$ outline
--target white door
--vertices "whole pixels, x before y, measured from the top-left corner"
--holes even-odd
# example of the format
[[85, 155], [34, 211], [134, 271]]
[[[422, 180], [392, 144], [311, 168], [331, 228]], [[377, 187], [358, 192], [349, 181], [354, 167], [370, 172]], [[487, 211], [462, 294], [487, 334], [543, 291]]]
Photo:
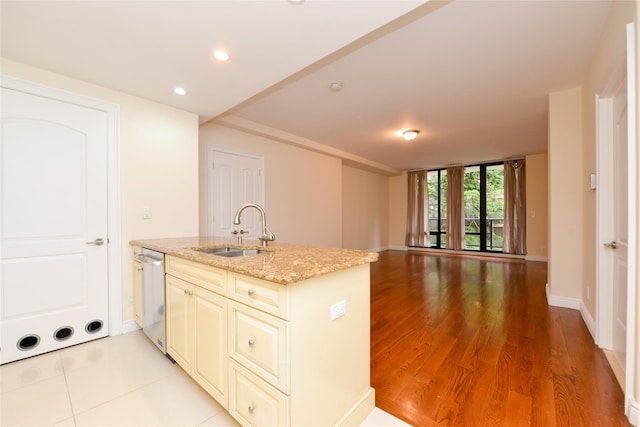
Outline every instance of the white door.
[[231, 233], [238, 230], [245, 238], [256, 239], [260, 235], [261, 227], [259, 216], [254, 208], [243, 211], [240, 225], [234, 225], [233, 221], [237, 211], [243, 204], [254, 203], [263, 206], [263, 186], [262, 159], [255, 157], [227, 152], [211, 148], [209, 154], [211, 171], [209, 182], [209, 196], [208, 233], [213, 236], [230, 237], [235, 236]]
[[627, 278], [628, 266], [627, 262], [628, 244], [628, 126], [627, 93], [626, 82], [623, 82], [617, 90], [613, 100], [613, 170], [614, 174], [613, 199], [613, 234], [611, 242], [604, 242], [605, 246], [611, 250], [613, 258], [613, 274], [612, 285], [613, 289], [612, 332], [612, 349], [621, 367], [625, 366], [627, 332], [626, 328], [627, 310]]
[[9, 362], [105, 336], [108, 332], [108, 320], [107, 177], [107, 112], [2, 87], [1, 97], [2, 103], [0, 176], [2, 189], [0, 208], [1, 219], [0, 286], [0, 364]]

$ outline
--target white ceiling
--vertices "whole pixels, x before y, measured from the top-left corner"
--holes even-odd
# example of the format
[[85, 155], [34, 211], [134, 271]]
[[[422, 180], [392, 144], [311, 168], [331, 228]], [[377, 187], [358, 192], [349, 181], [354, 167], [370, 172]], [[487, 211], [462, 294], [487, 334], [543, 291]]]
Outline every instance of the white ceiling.
[[[610, 1], [456, 1], [452, 2], [307, 0], [297, 5], [285, 0], [257, 1], [1, 1], [1, 56], [197, 113], [202, 122], [224, 115], [239, 122], [248, 120], [332, 149], [398, 170], [484, 162], [546, 151], [547, 94], [578, 86], [583, 79], [611, 5]], [[210, 53], [220, 46], [229, 50], [232, 59], [224, 65], [213, 61]], [[422, 130], [414, 142], [403, 141], [397, 134], [407, 128]], [[188, 95], [180, 98], [171, 91], [177, 85], [187, 88]], [[331, 82], [343, 81], [343, 89], [335, 93], [328, 88]]]

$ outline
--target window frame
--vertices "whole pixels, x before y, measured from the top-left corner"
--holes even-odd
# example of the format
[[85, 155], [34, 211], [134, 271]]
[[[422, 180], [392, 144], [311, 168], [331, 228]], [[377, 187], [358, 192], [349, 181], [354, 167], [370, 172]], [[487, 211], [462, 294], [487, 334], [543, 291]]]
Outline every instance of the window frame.
[[[487, 169], [493, 166], [504, 166], [504, 161], [499, 161], [495, 162], [483, 163], [476, 164], [464, 165], [465, 173], [467, 168], [479, 167], [480, 171], [480, 211], [479, 220], [480, 224], [478, 233], [467, 233], [465, 230], [465, 235], [479, 235], [480, 241], [479, 249], [469, 249], [465, 247], [464, 251], [475, 252], [500, 253], [504, 253], [504, 250], [495, 250], [487, 249], [487, 173]], [[446, 243], [443, 247], [443, 235], [446, 240], [446, 229], [441, 231], [442, 215], [442, 207], [441, 203], [442, 197], [441, 172], [448, 168], [439, 168], [437, 169], [427, 169], [427, 173], [433, 172], [437, 172], [438, 184], [438, 214], [437, 223], [438, 227], [437, 231], [428, 230], [430, 234], [436, 234], [436, 245], [429, 248], [433, 249], [446, 249]], [[427, 218], [428, 222], [432, 218]]]

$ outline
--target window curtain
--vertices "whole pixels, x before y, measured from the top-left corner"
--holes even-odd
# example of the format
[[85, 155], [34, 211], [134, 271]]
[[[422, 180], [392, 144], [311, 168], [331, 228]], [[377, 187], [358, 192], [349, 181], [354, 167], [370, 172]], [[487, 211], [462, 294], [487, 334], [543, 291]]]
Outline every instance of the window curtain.
[[525, 168], [525, 159], [505, 161], [504, 166], [504, 221], [503, 252], [513, 254], [526, 254], [526, 234], [525, 221], [526, 217]]
[[447, 167], [447, 178], [448, 182], [447, 191], [447, 224], [446, 245], [447, 249], [460, 250], [464, 249], [464, 191], [463, 187], [464, 181], [464, 166]]
[[407, 220], [407, 226], [405, 244], [409, 246], [425, 247], [429, 245], [430, 240], [428, 230], [427, 207], [427, 200], [425, 199], [427, 174], [426, 170], [412, 171], [408, 172], [408, 197]]

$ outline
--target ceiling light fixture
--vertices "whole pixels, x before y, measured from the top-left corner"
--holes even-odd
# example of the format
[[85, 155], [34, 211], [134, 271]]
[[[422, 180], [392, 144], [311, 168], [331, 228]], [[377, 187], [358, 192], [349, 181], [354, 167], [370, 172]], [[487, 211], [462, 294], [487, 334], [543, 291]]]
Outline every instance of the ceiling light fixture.
[[180, 87], [175, 87], [174, 89], [174, 93], [178, 95], [186, 95], [187, 93], [187, 92], [184, 88]]
[[218, 60], [218, 61], [225, 62], [229, 60], [229, 55], [226, 51], [222, 50], [218, 49], [220, 50], [215, 50], [213, 54], [214, 58]]
[[329, 86], [330, 90], [334, 92], [338, 92], [342, 90], [343, 86], [343, 83], [340, 81], [335, 81], [337, 82], [332, 82]]
[[402, 136], [408, 141], [412, 141], [412, 140], [416, 139], [416, 138], [420, 132], [419, 130], [406, 130], [402, 132]]

